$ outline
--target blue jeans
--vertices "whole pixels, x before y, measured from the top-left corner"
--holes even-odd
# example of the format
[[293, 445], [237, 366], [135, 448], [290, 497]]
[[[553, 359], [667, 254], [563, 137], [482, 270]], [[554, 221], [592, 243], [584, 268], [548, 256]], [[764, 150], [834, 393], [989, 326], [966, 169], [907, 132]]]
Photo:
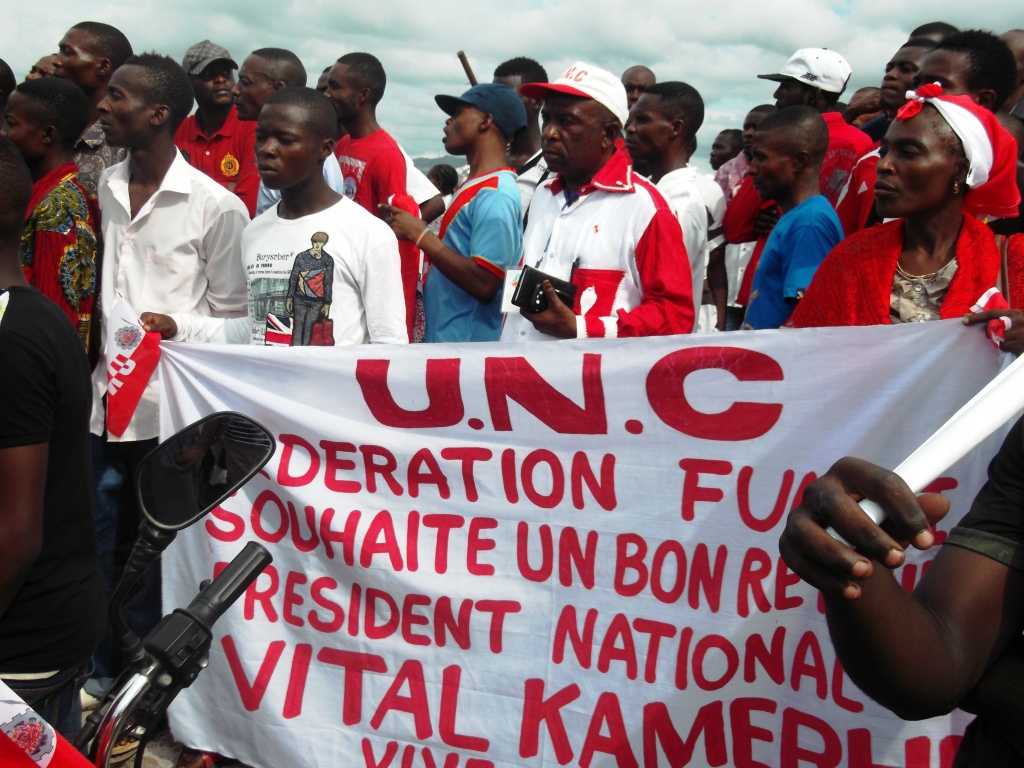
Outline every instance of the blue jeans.
[[81, 665], [60, 672], [52, 677], [42, 680], [6, 680], [7, 685], [23, 700], [69, 741], [74, 741], [80, 731], [82, 716], [79, 692], [82, 683], [87, 675], [89, 665]]
[[[141, 517], [138, 505], [135, 479], [138, 466], [143, 457], [158, 444], [156, 439], [115, 444], [93, 434], [91, 438], [94, 477], [96, 546], [100, 572], [105, 584], [109, 600], [136, 538]], [[155, 563], [140, 583], [135, 596], [126, 611], [129, 624], [136, 633], [144, 637], [162, 618], [159, 563]], [[122, 670], [119, 650], [108, 621], [108, 630], [95, 653], [93, 678], [116, 678]], [[94, 686], [89, 692], [98, 692]]]

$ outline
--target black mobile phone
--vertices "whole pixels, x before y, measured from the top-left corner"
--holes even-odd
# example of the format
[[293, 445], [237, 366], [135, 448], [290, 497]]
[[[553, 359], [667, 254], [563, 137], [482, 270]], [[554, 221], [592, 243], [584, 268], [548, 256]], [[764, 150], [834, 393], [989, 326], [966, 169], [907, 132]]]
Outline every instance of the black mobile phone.
[[577, 287], [570, 282], [552, 276], [529, 266], [524, 266], [517, 286], [511, 299], [511, 303], [529, 312], [541, 312], [548, 308], [547, 298], [543, 292], [542, 285], [545, 280], [549, 281], [562, 302], [571, 309], [574, 305]]

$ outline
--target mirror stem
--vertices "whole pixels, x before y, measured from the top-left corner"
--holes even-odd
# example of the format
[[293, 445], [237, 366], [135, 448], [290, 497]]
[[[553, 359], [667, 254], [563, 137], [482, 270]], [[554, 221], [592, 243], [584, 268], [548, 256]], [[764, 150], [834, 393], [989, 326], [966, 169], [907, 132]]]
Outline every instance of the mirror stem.
[[135, 669], [145, 661], [145, 654], [140, 638], [129, 626], [125, 613], [128, 604], [136, 593], [136, 587], [150, 566], [176, 537], [176, 532], [159, 529], [144, 519], [140, 524], [138, 536], [123, 570], [121, 577], [111, 600], [110, 612], [115, 634], [119, 640], [122, 651], [125, 667]]

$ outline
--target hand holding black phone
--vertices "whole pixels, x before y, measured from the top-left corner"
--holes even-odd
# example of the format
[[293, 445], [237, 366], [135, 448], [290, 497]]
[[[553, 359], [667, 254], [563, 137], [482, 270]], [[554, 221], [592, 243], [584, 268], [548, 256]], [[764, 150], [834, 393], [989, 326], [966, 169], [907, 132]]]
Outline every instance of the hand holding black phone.
[[566, 306], [573, 309], [577, 287], [570, 282], [552, 276], [530, 266], [524, 266], [515, 290], [511, 299], [511, 303], [531, 313], [541, 312], [548, 308], [548, 302], [542, 288], [543, 281], [548, 280], [555, 292]]

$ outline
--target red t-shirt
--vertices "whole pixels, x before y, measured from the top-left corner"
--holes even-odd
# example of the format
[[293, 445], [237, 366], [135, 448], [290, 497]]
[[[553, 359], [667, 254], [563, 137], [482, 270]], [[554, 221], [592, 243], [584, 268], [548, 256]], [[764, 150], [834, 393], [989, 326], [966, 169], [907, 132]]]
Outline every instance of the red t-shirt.
[[378, 204], [386, 203], [393, 194], [406, 194], [407, 167], [405, 158], [396, 141], [382, 128], [364, 137], [355, 139], [347, 135], [338, 141], [335, 151], [343, 176], [345, 194], [374, 215], [378, 215]]
[[255, 215], [260, 180], [256, 164], [255, 149], [255, 121], [243, 121], [238, 118], [236, 108], [232, 106], [224, 123], [212, 136], [205, 134], [199, 126], [196, 115], [188, 116], [179, 126], [175, 135], [175, 144], [186, 154], [190, 164], [234, 193], [245, 203], [251, 217]]
[[820, 178], [822, 194], [826, 196], [830, 203], [835, 206], [839, 196], [858, 160], [874, 146], [874, 142], [866, 133], [847, 123], [839, 112], [830, 112], [821, 114], [828, 128], [829, 143], [822, 166]]

